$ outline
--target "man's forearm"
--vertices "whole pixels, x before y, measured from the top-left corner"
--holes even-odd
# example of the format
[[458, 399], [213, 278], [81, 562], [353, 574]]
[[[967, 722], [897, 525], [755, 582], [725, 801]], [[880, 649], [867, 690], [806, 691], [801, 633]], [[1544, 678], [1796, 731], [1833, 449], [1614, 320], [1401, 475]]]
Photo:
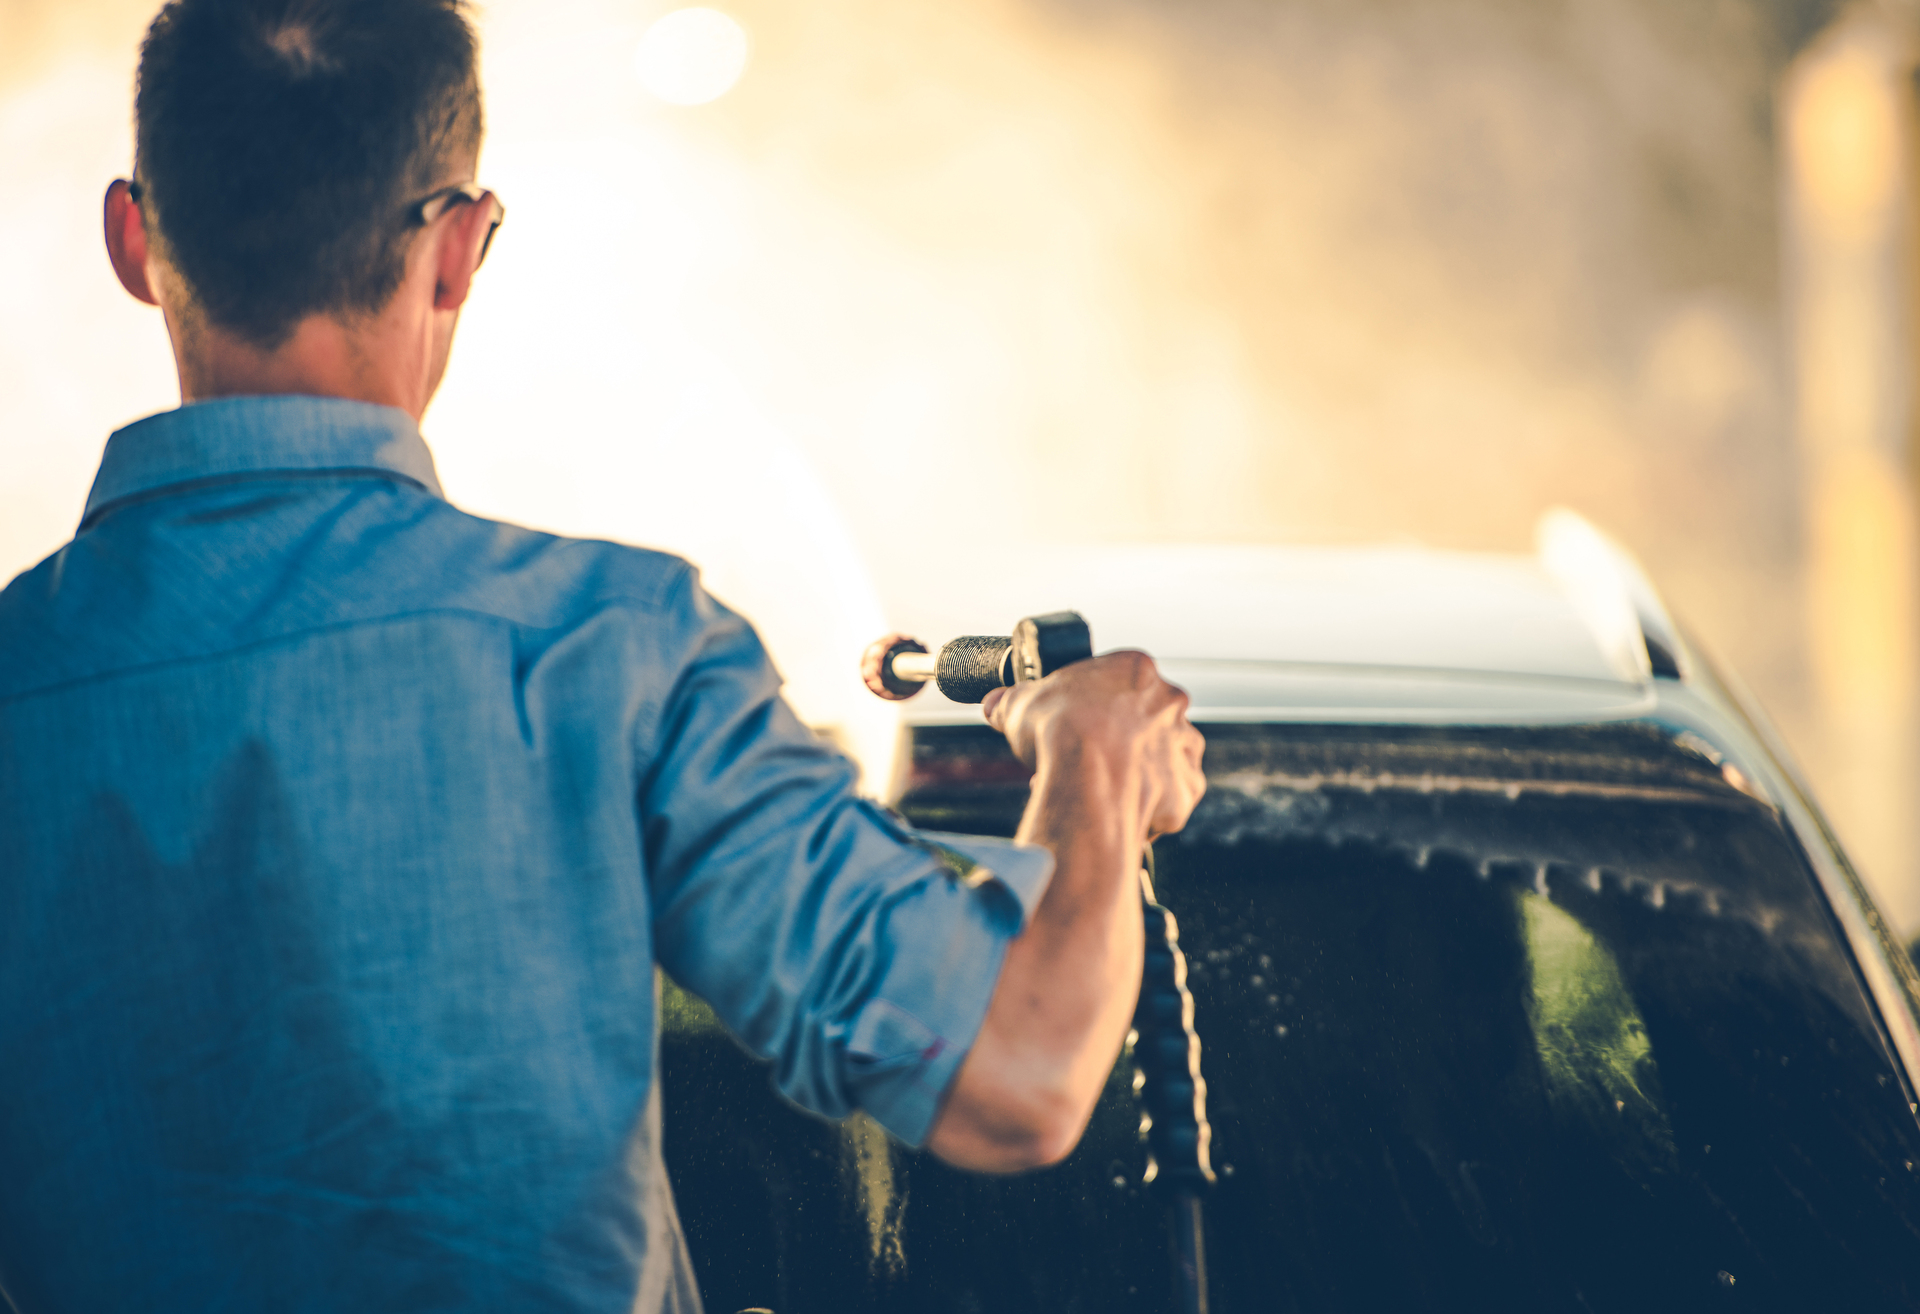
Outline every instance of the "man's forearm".
[[1070, 1152], [1090, 1117], [1132, 1015], [1140, 980], [1144, 937], [1136, 874], [1147, 838], [1179, 830], [1206, 788], [1200, 764], [1205, 742], [1186, 719], [1187, 695], [1165, 682], [1144, 652], [1117, 652], [1075, 663], [1041, 680], [990, 693], [982, 709], [1035, 774], [1019, 837], [1051, 849], [1057, 863], [1052, 881], [1022, 934], [1010, 944], [983, 1026], [957, 1075], [926, 1143], [936, 1154], [964, 1168], [1008, 1172], [1058, 1161]]
[[1051, 850], [1057, 860], [1053, 879], [1024, 932], [1010, 944], [987, 1017], [927, 1141], [932, 1152], [959, 1166], [990, 1172], [1012, 1172], [1060, 1160], [1072, 1149], [1091, 1114], [1130, 1023], [1140, 977], [1143, 939], [1136, 874], [1146, 828], [1132, 764], [1078, 745], [1042, 765], [1018, 837]]

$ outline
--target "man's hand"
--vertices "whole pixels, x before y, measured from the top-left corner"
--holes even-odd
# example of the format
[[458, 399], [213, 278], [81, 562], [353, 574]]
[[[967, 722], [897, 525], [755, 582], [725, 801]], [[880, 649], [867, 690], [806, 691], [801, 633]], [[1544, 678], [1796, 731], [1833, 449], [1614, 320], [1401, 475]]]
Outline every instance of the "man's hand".
[[[1007, 736], [1015, 754], [1036, 771], [1036, 796], [1042, 774], [1088, 765], [1088, 757], [1100, 758], [1106, 770], [1130, 772], [1137, 789], [1131, 808], [1142, 825], [1141, 843], [1181, 829], [1206, 788], [1200, 766], [1205, 740], [1187, 720], [1188, 695], [1160, 677], [1152, 658], [1141, 651], [1119, 651], [1068, 666], [1046, 679], [991, 691], [982, 704], [987, 721]], [[1082, 799], [1088, 803], [1126, 805], [1127, 798]]]
[[1034, 772], [1031, 798], [1017, 838], [1052, 849], [1056, 874], [1025, 931], [1011, 944], [985, 1020], [927, 1140], [930, 1150], [956, 1165], [983, 1171], [1014, 1171], [1060, 1160], [1077, 1144], [1130, 1023], [1140, 979], [1143, 933], [1136, 873], [1146, 841], [1181, 828], [1204, 792], [1203, 739], [1186, 719], [1187, 695], [1161, 679], [1150, 657], [1138, 652], [1116, 652], [1066, 667], [1045, 679], [991, 692], [983, 705], [987, 717]]

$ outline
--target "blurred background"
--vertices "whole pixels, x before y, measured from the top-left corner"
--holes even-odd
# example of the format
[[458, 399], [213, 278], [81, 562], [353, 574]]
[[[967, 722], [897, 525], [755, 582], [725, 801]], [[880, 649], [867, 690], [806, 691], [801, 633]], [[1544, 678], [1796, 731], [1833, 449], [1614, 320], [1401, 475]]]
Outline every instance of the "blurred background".
[[[1781, 0], [724, 0], [724, 14], [649, 0], [493, 0], [478, 10], [491, 129], [480, 175], [511, 207], [426, 429], [451, 499], [481, 514], [682, 551], [766, 632], [803, 713], [860, 748], [886, 739], [890, 713], [858, 691], [851, 664], [922, 564], [967, 542], [1420, 542], [1455, 548], [1527, 552], [1541, 511], [1571, 505], [1633, 549], [1698, 640], [1767, 704], [1893, 920], [1920, 926], [1915, 496], [1915, 9]], [[0, 0], [0, 580], [31, 565], [70, 536], [108, 431], [178, 400], [160, 320], [120, 292], [98, 248], [98, 202], [108, 180], [130, 170], [131, 73], [154, 0]]]

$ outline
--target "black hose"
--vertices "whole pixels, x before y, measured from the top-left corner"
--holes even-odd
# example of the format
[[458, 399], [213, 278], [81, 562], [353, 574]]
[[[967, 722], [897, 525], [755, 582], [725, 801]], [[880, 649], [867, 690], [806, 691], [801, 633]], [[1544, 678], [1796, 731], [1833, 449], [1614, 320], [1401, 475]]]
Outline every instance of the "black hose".
[[1205, 1256], [1203, 1207], [1201, 1197], [1194, 1192], [1182, 1191], [1174, 1194], [1170, 1202], [1177, 1269], [1176, 1284], [1180, 1314], [1208, 1314], [1209, 1302]]
[[1141, 988], [1134, 1019], [1135, 1090], [1142, 1110], [1142, 1132], [1148, 1145], [1144, 1181], [1169, 1204], [1177, 1269], [1178, 1307], [1182, 1314], [1207, 1314], [1208, 1302], [1202, 1198], [1215, 1180], [1210, 1164], [1211, 1131], [1205, 1112], [1206, 1086], [1200, 1072], [1200, 1042], [1193, 1024], [1193, 1002], [1186, 984], [1186, 963], [1179, 946], [1177, 922], [1171, 912], [1157, 903], [1152, 882], [1153, 849], [1147, 846], [1140, 875], [1146, 945]]

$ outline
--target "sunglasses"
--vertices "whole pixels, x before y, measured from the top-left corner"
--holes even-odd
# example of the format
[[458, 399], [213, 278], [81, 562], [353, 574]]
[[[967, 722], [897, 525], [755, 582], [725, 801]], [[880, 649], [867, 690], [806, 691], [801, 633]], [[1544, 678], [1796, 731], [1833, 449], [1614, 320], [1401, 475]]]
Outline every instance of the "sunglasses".
[[[467, 183], [452, 185], [434, 192], [414, 203], [408, 209], [409, 222], [416, 227], [425, 227], [433, 222], [456, 204], [475, 203], [492, 194], [476, 184]], [[483, 264], [495, 234], [504, 222], [506, 211], [504, 204], [494, 195], [495, 213], [481, 248], [479, 262]]]
[[[408, 207], [408, 220], [413, 227], [426, 227], [457, 203], [477, 203], [489, 193], [474, 183], [454, 185], [435, 191]], [[493, 200], [496, 211], [481, 249], [479, 263], [484, 262], [494, 236], [504, 222], [506, 210], [496, 195]], [[144, 187], [136, 180], [128, 180], [127, 187], [128, 198], [137, 206], [141, 201]]]

